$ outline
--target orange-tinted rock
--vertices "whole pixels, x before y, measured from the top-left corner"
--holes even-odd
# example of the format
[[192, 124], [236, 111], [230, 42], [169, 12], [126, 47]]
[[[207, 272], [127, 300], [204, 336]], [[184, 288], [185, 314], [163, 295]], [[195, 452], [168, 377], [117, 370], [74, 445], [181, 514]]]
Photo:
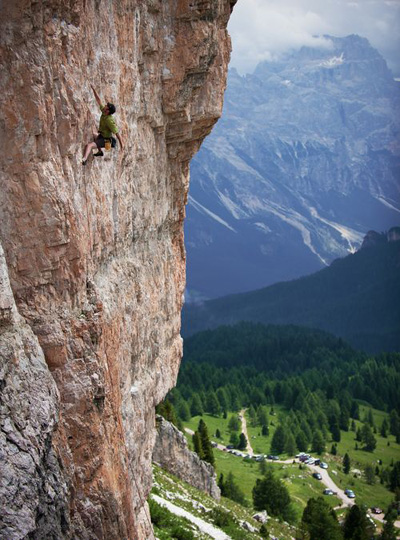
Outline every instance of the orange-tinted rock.
[[[1, 92], [0, 235], [6, 262], [1, 266], [7, 286], [0, 289], [1, 385], [10, 390], [1, 393], [2, 450], [7, 456], [7, 473], [14, 486], [0, 490], [0, 503], [4, 510], [0, 526], [0, 539], [34, 538], [152, 539], [146, 500], [151, 484], [151, 457], [154, 440], [154, 407], [175, 383], [181, 355], [180, 314], [185, 283], [185, 257], [183, 231], [190, 159], [220, 114], [230, 47], [226, 27], [233, 1], [225, 0], [121, 0], [107, 3], [90, 0], [31, 2], [17, 0], [2, 5], [0, 48], [2, 60]], [[126, 146], [81, 166], [82, 151], [100, 117], [89, 84], [93, 84], [104, 99], [117, 105], [116, 119]], [[13, 392], [23, 384], [21, 405]], [[35, 433], [28, 449], [22, 442]]]

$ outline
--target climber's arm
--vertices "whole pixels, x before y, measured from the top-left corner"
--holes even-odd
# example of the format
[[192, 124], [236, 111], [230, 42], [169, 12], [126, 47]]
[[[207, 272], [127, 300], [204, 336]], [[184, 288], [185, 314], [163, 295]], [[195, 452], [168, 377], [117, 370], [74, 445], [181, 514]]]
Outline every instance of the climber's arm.
[[92, 84], [91, 87], [94, 94], [96, 100], [100, 108], [102, 105], [102, 103], [100, 98], [98, 94]]
[[124, 148], [124, 147], [123, 143], [122, 138], [121, 138], [119, 133], [116, 133], [116, 138], [117, 136], [118, 140], [122, 151]]

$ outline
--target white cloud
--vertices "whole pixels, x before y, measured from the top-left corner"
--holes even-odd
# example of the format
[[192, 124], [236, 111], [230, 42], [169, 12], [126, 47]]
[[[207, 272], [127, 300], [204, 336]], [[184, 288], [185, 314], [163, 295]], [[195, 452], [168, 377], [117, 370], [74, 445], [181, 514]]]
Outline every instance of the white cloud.
[[340, 37], [351, 34], [358, 34], [368, 39], [383, 55], [396, 75], [400, 76], [400, 0], [269, 0], [238, 0], [233, 12], [229, 26], [229, 30], [232, 37], [233, 51], [231, 64], [241, 72], [251, 72], [259, 61], [266, 59], [277, 59], [283, 52], [303, 46], [329, 46], [329, 41], [317, 36], [328, 34]]

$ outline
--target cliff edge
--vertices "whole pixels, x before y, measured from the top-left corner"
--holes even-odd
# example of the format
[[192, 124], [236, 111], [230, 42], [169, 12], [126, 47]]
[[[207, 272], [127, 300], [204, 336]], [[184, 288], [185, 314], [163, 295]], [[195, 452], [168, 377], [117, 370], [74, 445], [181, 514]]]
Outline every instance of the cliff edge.
[[[0, 485], [0, 539], [153, 539], [146, 500], [151, 484], [151, 458], [155, 435], [155, 406], [175, 383], [181, 356], [180, 317], [185, 280], [185, 258], [183, 230], [189, 175], [189, 161], [220, 115], [230, 49], [226, 26], [235, 0], [119, 0], [111, 3], [98, 0], [40, 1], [16, 0], [2, 4], [0, 46], [2, 61], [0, 85], [1, 130], [0, 197], [0, 419], [1, 480]], [[82, 151], [96, 127], [99, 114], [89, 86], [93, 83], [104, 100], [117, 104], [116, 120], [126, 146], [82, 167]]]

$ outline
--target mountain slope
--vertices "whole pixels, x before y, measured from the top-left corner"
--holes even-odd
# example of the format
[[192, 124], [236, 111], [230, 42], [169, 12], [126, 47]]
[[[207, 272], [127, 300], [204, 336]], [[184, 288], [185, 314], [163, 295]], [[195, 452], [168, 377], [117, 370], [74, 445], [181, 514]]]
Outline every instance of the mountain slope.
[[259, 65], [253, 74], [242, 77], [232, 69], [229, 77], [222, 118], [192, 163], [186, 235], [189, 300], [197, 296], [208, 298], [250, 290], [310, 273], [357, 249], [369, 229], [385, 230], [398, 222], [400, 207], [399, 184], [400, 160], [399, 132], [400, 86], [395, 82], [382, 57], [366, 40], [357, 36], [342, 38], [329, 37], [330, 48], [322, 49], [303, 48], [279, 62], [265, 62]]
[[354, 346], [372, 352], [383, 350], [400, 350], [400, 241], [387, 241], [383, 236], [377, 235], [379, 241], [365, 241], [365, 246], [356, 253], [335, 261], [328, 267], [309, 276], [288, 282], [283, 282], [256, 291], [210, 300], [199, 305], [186, 304], [183, 313], [183, 335], [187, 336], [207, 328], [214, 328], [223, 324], [232, 324], [242, 320], [278, 324], [294, 324], [322, 329], [344, 338]]

